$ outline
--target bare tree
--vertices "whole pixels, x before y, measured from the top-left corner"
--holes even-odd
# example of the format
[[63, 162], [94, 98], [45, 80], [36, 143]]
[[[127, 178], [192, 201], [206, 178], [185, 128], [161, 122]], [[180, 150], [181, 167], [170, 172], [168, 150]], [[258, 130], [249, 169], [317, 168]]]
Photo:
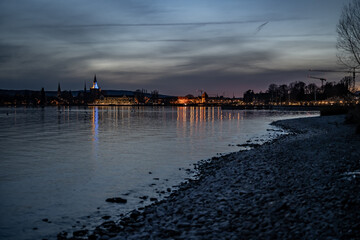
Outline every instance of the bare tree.
[[338, 55], [340, 62], [348, 67], [354, 68], [360, 66], [360, 0], [353, 0], [349, 4], [344, 6], [343, 11], [337, 26], [338, 39], [337, 43], [337, 47], [340, 52]]

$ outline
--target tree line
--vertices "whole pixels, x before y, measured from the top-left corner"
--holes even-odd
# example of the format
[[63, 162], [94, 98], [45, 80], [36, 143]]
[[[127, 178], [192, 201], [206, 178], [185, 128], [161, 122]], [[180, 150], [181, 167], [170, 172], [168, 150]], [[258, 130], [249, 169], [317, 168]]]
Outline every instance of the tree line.
[[270, 84], [268, 88], [265, 92], [254, 93], [254, 91], [250, 89], [244, 93], [243, 101], [248, 103], [256, 101], [267, 103], [291, 102], [306, 101], [319, 101], [334, 98], [338, 98], [347, 99], [351, 94], [350, 90], [351, 86], [351, 77], [344, 77], [341, 81], [337, 83], [333, 82], [327, 82], [324, 86], [319, 87], [314, 83], [307, 84], [301, 81], [297, 81], [289, 84], [290, 85], [284, 84], [280, 85], [274, 84]]

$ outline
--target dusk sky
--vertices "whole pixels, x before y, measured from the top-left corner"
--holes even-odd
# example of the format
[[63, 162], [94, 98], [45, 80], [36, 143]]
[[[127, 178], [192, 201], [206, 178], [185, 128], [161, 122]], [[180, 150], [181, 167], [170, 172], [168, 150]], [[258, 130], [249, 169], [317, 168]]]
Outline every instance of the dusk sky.
[[[123, 0], [112, 0], [98, 1], [92, 0], [60, 1], [38, 0], [0, 0], [0, 89], [11, 89], [56, 90], [59, 81], [63, 89], [82, 90], [85, 82], [89, 88], [95, 73], [102, 89], [113, 89], [134, 90], [143, 88], [149, 91], [158, 89], [160, 93], [176, 95], [197, 94], [197, 90], [205, 90], [211, 95], [241, 96], [248, 89], [265, 91], [271, 83], [284, 84], [296, 81], [315, 82], [320, 86], [320, 82], [314, 79], [307, 79], [308, 69], [343, 69], [337, 62], [336, 27], [344, 4], [350, 2], [346, 0], [304, 0], [300, 1], [278, 0], [184, 0], [180, 1], [164, 0], [139, 1]], [[339, 81], [344, 74], [315, 73], [311, 75], [328, 78], [328, 81]]]

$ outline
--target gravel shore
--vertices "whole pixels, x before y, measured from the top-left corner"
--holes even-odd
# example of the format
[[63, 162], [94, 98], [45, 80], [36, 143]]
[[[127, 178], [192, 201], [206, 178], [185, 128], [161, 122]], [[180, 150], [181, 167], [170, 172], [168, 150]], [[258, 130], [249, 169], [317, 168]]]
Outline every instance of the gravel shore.
[[215, 157], [210, 161], [197, 164], [199, 174], [198, 179], [182, 184], [179, 189], [164, 200], [155, 203], [140, 211], [135, 210], [118, 222], [108, 221], [91, 231], [76, 232], [72, 238], [64, 233], [58, 234], [58, 239], [129, 239], [360, 239], [360, 135], [355, 135], [355, 125], [344, 125], [344, 116], [331, 116], [279, 121], [274, 123], [288, 130], [290, 134], [248, 151], [237, 152], [221, 157]]

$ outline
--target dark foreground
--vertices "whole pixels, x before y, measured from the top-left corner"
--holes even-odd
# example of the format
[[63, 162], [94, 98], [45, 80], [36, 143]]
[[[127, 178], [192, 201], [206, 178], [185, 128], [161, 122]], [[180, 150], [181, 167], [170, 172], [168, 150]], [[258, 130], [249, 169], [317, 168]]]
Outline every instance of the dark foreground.
[[118, 222], [108, 221], [93, 230], [75, 232], [74, 235], [62, 233], [58, 235], [58, 239], [210, 239], [360, 239], [360, 135], [355, 135], [355, 126], [343, 124], [345, 116], [335, 116], [281, 121], [276, 124], [293, 131], [292, 134], [249, 151], [234, 153], [218, 158], [213, 158], [210, 163], [203, 163], [198, 166], [200, 172], [199, 179], [185, 184], [165, 200], [146, 207], [142, 212], [134, 211], [127, 217]]

